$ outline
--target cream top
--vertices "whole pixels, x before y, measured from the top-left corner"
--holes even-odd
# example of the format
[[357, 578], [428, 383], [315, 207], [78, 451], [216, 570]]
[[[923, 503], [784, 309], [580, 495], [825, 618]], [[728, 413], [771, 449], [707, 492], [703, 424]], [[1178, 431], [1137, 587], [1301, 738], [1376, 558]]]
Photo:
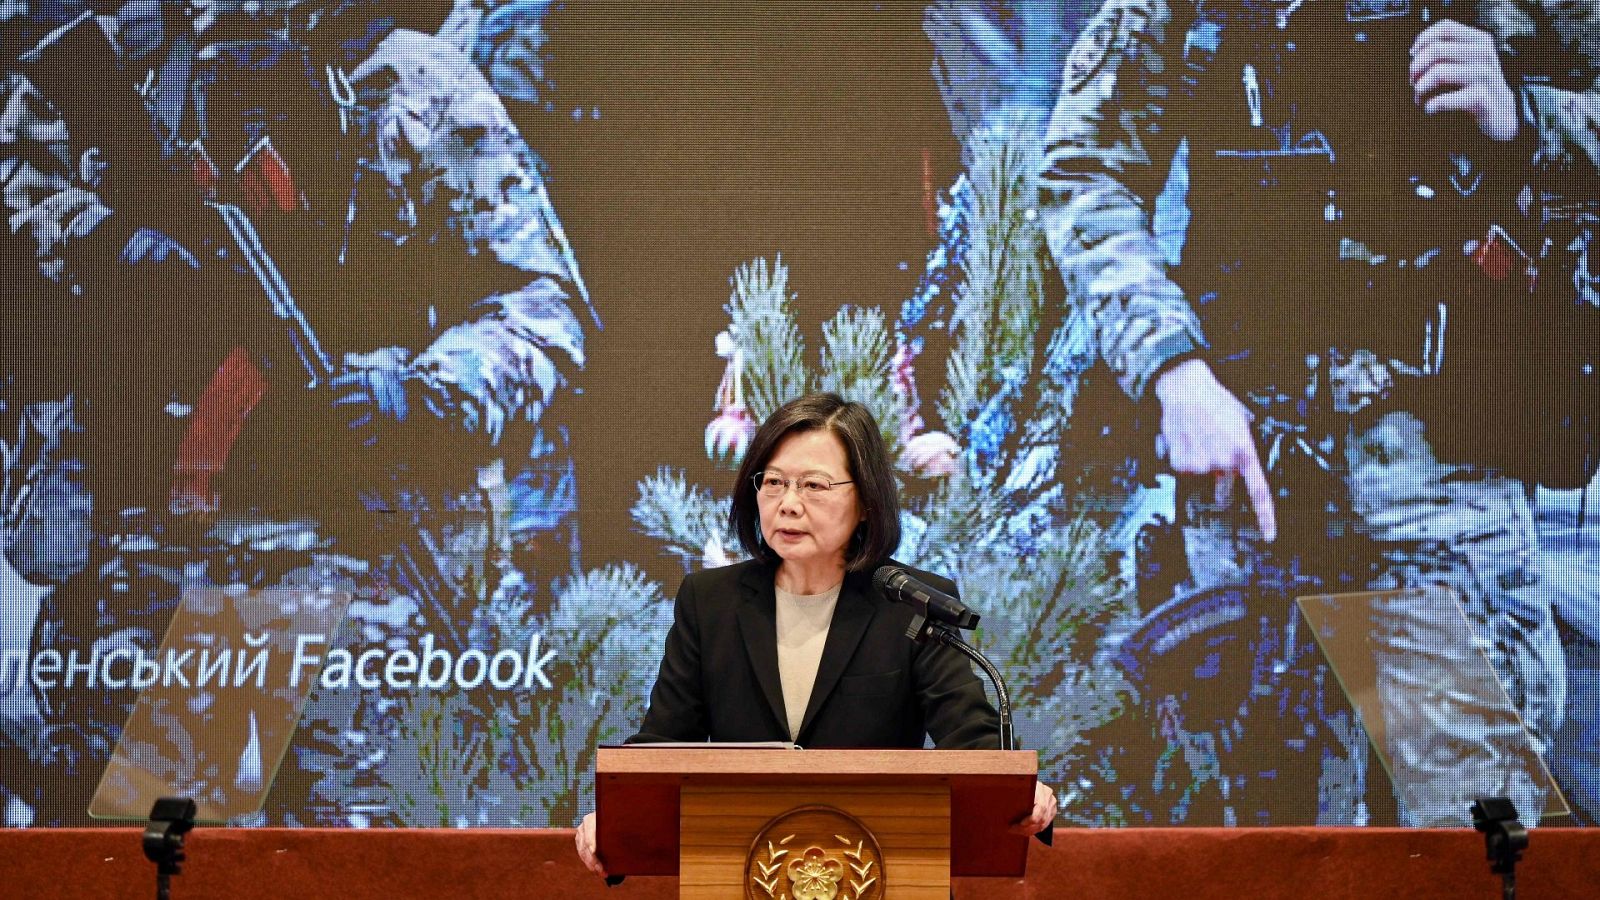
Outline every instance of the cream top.
[[790, 741], [797, 738], [811, 696], [831, 621], [842, 585], [837, 585], [823, 593], [808, 595], [793, 594], [775, 586], [777, 646], [778, 664]]

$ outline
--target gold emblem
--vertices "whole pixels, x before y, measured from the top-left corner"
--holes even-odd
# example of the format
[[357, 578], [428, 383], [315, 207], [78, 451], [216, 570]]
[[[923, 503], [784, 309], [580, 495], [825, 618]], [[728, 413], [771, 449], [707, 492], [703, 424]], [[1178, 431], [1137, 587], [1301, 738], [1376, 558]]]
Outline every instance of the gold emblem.
[[882, 854], [874, 836], [858, 819], [832, 807], [807, 806], [790, 810], [769, 821], [756, 836], [747, 858], [746, 899], [751, 900], [881, 900], [885, 893]]

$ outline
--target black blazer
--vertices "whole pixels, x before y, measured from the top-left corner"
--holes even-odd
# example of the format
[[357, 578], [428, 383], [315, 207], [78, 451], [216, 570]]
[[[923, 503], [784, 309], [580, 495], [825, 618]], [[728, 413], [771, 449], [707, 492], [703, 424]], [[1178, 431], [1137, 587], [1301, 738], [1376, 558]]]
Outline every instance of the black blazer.
[[[968, 660], [953, 649], [932, 643], [918, 644], [904, 635], [914, 613], [908, 605], [889, 603], [872, 585], [870, 571], [846, 575], [827, 635], [813, 691], [795, 742], [809, 748], [921, 748], [929, 734], [939, 748], [998, 748], [998, 718]], [[777, 659], [774, 580], [777, 566], [755, 560], [687, 575], [680, 588], [660, 670], [641, 729], [628, 742], [681, 741], [787, 741], [789, 737]], [[954, 594], [952, 581], [912, 569], [925, 582]]]

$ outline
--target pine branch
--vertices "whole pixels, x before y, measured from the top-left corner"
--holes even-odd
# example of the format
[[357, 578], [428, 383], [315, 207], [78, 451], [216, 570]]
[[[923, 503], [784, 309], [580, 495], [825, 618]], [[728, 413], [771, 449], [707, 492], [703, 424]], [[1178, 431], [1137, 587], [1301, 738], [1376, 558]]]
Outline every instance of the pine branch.
[[[1101, 526], [1082, 515], [1060, 527], [1051, 529], [1041, 547], [1023, 563], [1015, 563], [1015, 556], [1002, 561], [1005, 575], [1017, 600], [1010, 612], [1020, 627], [1006, 651], [1006, 660], [1016, 671], [1040, 672], [1066, 659], [1087, 660], [1093, 651], [1093, 641], [1117, 617], [1132, 613], [1132, 596], [1108, 570], [1106, 559], [1112, 549]], [[1034, 686], [1037, 693], [1048, 694], [1056, 687], [1048, 679]]]
[[[991, 128], [975, 132], [969, 147], [971, 191], [965, 195], [968, 199], [969, 242], [962, 268], [964, 280], [957, 292], [951, 323], [957, 342], [947, 368], [947, 384], [938, 401], [939, 413], [949, 433], [970, 437], [974, 429], [994, 431], [1010, 415], [1009, 404], [1019, 395], [1034, 366], [1034, 339], [1039, 327], [1043, 271], [1040, 259], [1043, 237], [1031, 214], [1037, 150], [1009, 129]], [[979, 433], [978, 445], [986, 446], [995, 435]]]
[[637, 528], [646, 535], [665, 544], [666, 552], [697, 562], [702, 558], [709, 542], [716, 538], [726, 548], [737, 546], [737, 541], [727, 525], [727, 501], [713, 496], [709, 490], [688, 483], [681, 471], [662, 467], [655, 475], [645, 478], [639, 485], [639, 496], [630, 511]]
[[557, 602], [547, 627], [553, 633], [567, 632], [584, 643], [571, 649], [598, 652], [613, 636], [614, 630], [649, 622], [666, 602], [661, 586], [632, 564], [625, 563], [618, 565], [610, 565], [555, 582]]
[[893, 388], [891, 380], [892, 348], [883, 313], [876, 308], [862, 309], [847, 306], [842, 308], [823, 327], [824, 344], [821, 354], [821, 371], [818, 380], [820, 389], [835, 392], [866, 407], [876, 420], [891, 459], [896, 458], [901, 450], [899, 425], [909, 413]]
[[910, 506], [913, 514], [919, 516], [925, 524], [923, 544], [932, 550], [915, 561], [919, 564], [934, 571], [955, 573], [960, 569], [963, 555], [973, 550], [1002, 544], [1004, 537], [1005, 509], [996, 492], [978, 489], [965, 473], [960, 470], [955, 474], [940, 481], [930, 494]]
[[787, 284], [788, 271], [778, 256], [770, 267], [763, 257], [737, 267], [732, 280], [733, 289], [725, 309], [732, 321], [731, 333], [743, 359], [744, 398], [750, 415], [758, 422], [763, 421], [784, 403], [806, 392], [808, 382], [803, 361], [804, 342], [792, 311]]
[[1031, 553], [1005, 553], [1001, 544], [963, 558], [960, 574], [962, 585], [981, 585], [990, 596], [1005, 597], [1005, 604], [987, 615], [977, 643], [1010, 675], [1013, 698], [1046, 733], [1034, 737], [1036, 744], [1054, 751], [1040, 763], [1046, 770], [1064, 769], [1081, 750], [1082, 735], [1115, 715], [1125, 704], [1129, 689], [1118, 673], [1093, 664], [1098, 643], [1112, 625], [1137, 617], [1132, 589], [1111, 574], [1105, 561], [1111, 548], [1102, 529], [1089, 518], [1080, 517], [1045, 533], [1042, 543]]
[[[547, 690], [490, 693], [459, 719], [458, 729], [482, 733], [494, 751], [494, 765], [455, 801], [466, 814], [457, 818], [496, 816], [497, 824], [567, 827], [576, 822], [598, 745], [618, 742], [630, 734], [642, 714], [654, 670], [634, 664], [638, 655], [658, 656], [672, 613], [660, 586], [630, 564], [607, 566], [554, 582], [555, 600], [550, 615], [539, 624], [540, 649], [555, 653], [543, 670], [553, 686]], [[516, 810], [503, 810], [499, 804], [511, 795], [522, 798]], [[509, 824], [498, 819], [509, 812], [514, 818]]]

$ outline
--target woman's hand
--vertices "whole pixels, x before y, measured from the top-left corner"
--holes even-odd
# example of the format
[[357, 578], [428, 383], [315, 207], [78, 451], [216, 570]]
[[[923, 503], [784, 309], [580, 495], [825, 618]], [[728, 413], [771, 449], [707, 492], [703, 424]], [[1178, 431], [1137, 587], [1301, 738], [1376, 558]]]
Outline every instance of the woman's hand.
[[596, 814], [591, 812], [584, 817], [575, 833], [575, 842], [578, 854], [586, 867], [600, 877], [604, 878], [608, 875], [596, 851]]
[[1033, 809], [1029, 815], [1010, 827], [1010, 833], [1022, 835], [1034, 835], [1044, 830], [1052, 824], [1058, 811], [1058, 802], [1053, 790], [1043, 783], [1036, 781]]

